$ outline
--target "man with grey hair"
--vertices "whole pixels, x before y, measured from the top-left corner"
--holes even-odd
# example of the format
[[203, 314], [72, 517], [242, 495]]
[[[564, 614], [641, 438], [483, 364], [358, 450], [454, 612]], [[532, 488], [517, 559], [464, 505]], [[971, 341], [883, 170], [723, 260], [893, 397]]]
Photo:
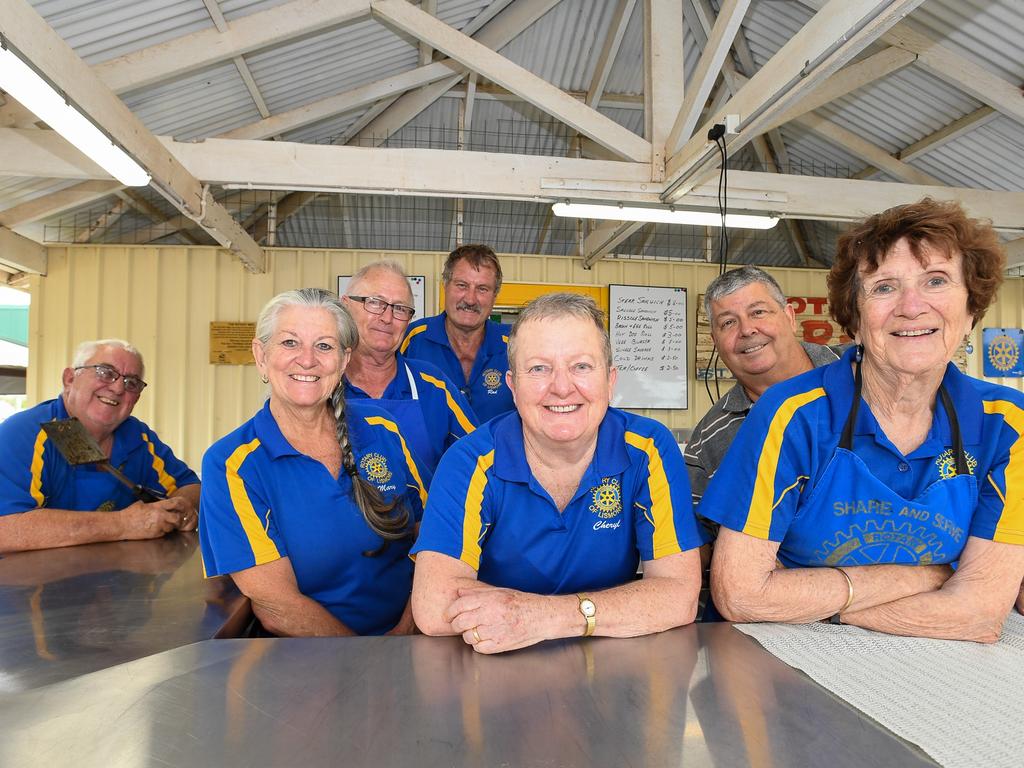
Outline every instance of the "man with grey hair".
[[364, 266], [350, 280], [343, 301], [351, 314], [359, 333], [359, 342], [353, 351], [343, 379], [346, 399], [370, 398], [378, 406], [392, 414], [399, 429], [417, 456], [433, 472], [445, 450], [456, 440], [473, 431], [477, 423], [476, 415], [456, 385], [436, 366], [426, 361], [408, 359], [398, 351], [407, 327], [415, 312], [411, 288], [405, 270], [396, 261], [382, 260]]
[[[737, 383], [715, 403], [694, 428], [684, 453], [695, 507], [753, 404], [772, 385], [839, 358], [828, 346], [802, 342], [797, 339], [795, 315], [778, 283], [770, 274], [756, 267], [745, 266], [725, 272], [711, 282], [704, 295], [704, 303], [714, 345], [721, 359], [736, 377]], [[717, 526], [702, 518], [709, 533], [715, 534]]]
[[[16, 415], [0, 424], [0, 551], [39, 549], [102, 541], [157, 538], [173, 530], [195, 530], [200, 487], [198, 477], [159, 439], [153, 429], [130, 415], [146, 385], [142, 356], [134, 346], [120, 339], [87, 341], [78, 346], [71, 365], [63, 370], [63, 394]], [[40, 424], [71, 418], [78, 420], [113, 465], [138, 486], [134, 490], [94, 465], [71, 466], [52, 443]]]

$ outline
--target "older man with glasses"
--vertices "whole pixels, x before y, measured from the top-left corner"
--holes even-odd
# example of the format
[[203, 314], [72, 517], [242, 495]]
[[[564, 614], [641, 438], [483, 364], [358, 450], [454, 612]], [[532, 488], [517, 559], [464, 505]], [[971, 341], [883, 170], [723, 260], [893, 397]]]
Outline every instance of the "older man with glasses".
[[[142, 356], [129, 342], [108, 339], [84, 342], [77, 348], [71, 366], [64, 369], [62, 395], [15, 415], [0, 424], [0, 552], [58, 547], [101, 541], [156, 538], [174, 530], [193, 530], [196, 526], [200, 484], [197, 476], [159, 439], [153, 429], [130, 415], [146, 386]], [[77, 418], [113, 466], [135, 485], [135, 489], [94, 465], [71, 466], [41, 426], [47, 421]]]
[[359, 342], [346, 369], [344, 381], [346, 399], [369, 398], [393, 415], [403, 435], [420, 460], [433, 472], [446, 448], [459, 438], [473, 431], [477, 423], [477, 417], [459, 388], [436, 366], [426, 361], [407, 359], [398, 350], [407, 328], [415, 313], [412, 294], [407, 275], [398, 262], [381, 260], [363, 267], [351, 279], [343, 299], [359, 330]]

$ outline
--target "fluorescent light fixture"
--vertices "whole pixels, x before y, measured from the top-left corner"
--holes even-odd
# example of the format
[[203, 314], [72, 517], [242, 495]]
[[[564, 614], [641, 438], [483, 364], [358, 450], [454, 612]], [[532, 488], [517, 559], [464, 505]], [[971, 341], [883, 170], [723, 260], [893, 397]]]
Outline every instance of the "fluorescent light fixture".
[[[683, 210], [664, 207], [651, 207], [560, 202], [552, 206], [553, 215], [574, 218], [682, 224], [701, 226], [721, 226], [722, 220], [720, 214], [708, 211]], [[769, 229], [778, 224], [779, 218], [765, 215], [743, 214], [727, 214], [725, 218], [725, 225], [730, 228]]]
[[113, 144], [96, 126], [73, 107], [48, 83], [11, 51], [0, 47], [0, 87], [120, 182], [127, 186], [145, 186], [150, 183], [151, 177], [140, 165], [121, 149]]

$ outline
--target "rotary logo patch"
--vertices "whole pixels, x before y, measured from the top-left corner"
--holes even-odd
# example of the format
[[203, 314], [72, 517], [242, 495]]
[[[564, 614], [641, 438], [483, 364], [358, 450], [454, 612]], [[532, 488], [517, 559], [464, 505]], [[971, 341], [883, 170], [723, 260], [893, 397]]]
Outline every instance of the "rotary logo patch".
[[[950, 479], [956, 476], [955, 461], [955, 456], [952, 449], [948, 449], [937, 457], [935, 462], [938, 468], [939, 474], [942, 479]], [[969, 472], [973, 474], [978, 462], [971, 454], [965, 452], [965, 456], [967, 463]]]
[[496, 390], [500, 388], [502, 381], [502, 373], [496, 369], [491, 368], [485, 370], [483, 373], [483, 383], [492, 395]]
[[386, 458], [378, 453], [368, 453], [362, 457], [359, 463], [360, 468], [366, 475], [369, 480], [376, 483], [385, 483], [392, 478], [392, 472], [388, 469]]
[[618, 478], [602, 478], [601, 484], [592, 489], [592, 503], [588, 509], [602, 520], [608, 520], [617, 516], [622, 512], [622, 505], [620, 485]]

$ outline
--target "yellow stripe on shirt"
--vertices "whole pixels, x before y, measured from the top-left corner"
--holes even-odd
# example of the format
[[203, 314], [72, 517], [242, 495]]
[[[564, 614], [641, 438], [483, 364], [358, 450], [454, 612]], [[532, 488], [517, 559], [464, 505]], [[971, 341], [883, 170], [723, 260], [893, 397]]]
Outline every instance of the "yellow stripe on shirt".
[[482, 506], [484, 494], [488, 480], [487, 473], [494, 463], [494, 449], [476, 459], [476, 467], [471, 477], [466, 497], [463, 525], [463, 544], [460, 559], [478, 572], [481, 553], [480, 539], [482, 531]]
[[[1005, 489], [1001, 496], [1004, 500], [1004, 507], [993, 536], [993, 541], [1003, 543], [1024, 544], [1024, 410], [1008, 400], [983, 401], [984, 413], [1002, 415], [1005, 421], [1018, 435], [1010, 449], [1010, 457], [1004, 471]], [[990, 475], [989, 480], [995, 486]]]
[[774, 509], [785, 494], [795, 486], [791, 485], [784, 490], [777, 501], [774, 497], [775, 482], [784, 434], [791, 420], [798, 409], [826, 395], [825, 390], [820, 387], [791, 397], [784, 401], [775, 413], [764, 441], [757, 467], [757, 471], [751, 503], [746, 522], [742, 532], [764, 540], [768, 538]]
[[371, 425], [382, 426], [398, 436], [406, 463], [410, 473], [415, 482], [422, 506], [425, 507], [427, 498], [427, 492], [425, 488], [417, 466], [396, 423], [382, 417], [374, 416], [365, 418], [366, 423]]
[[625, 436], [626, 443], [647, 454], [648, 460], [648, 488], [651, 500], [650, 517], [654, 525], [653, 546], [653, 555], [654, 559], [682, 552], [678, 542], [674, 522], [674, 513], [669, 484], [660, 454], [654, 443], [653, 438], [626, 431]]
[[442, 390], [445, 394], [446, 401], [449, 408], [466, 434], [473, 432], [475, 428], [474, 426], [454, 399], [444, 382], [421, 371], [419, 376], [425, 381]]
[[162, 458], [156, 454], [154, 445], [150, 440], [147, 433], [143, 432], [141, 436], [147, 447], [152, 458], [152, 467], [157, 474], [159, 482], [164, 488], [167, 495], [169, 496], [177, 490], [176, 482], [173, 477], [168, 474], [165, 469], [165, 463]]
[[427, 330], [427, 325], [425, 324], [411, 329], [399, 348], [399, 352], [404, 355], [406, 352], [413, 337]]
[[258, 438], [240, 446], [229, 456], [225, 466], [226, 480], [232, 504], [246, 535], [254, 557], [254, 566], [280, 559], [280, 555], [275, 544], [268, 534], [265, 526], [253, 507], [242, 479], [239, 474], [242, 465], [248, 456], [261, 445]]
[[30, 470], [31, 474], [29, 491], [39, 508], [45, 505], [45, 498], [42, 492], [43, 455], [47, 436], [44, 430], [40, 429], [37, 435], [34, 445]]

